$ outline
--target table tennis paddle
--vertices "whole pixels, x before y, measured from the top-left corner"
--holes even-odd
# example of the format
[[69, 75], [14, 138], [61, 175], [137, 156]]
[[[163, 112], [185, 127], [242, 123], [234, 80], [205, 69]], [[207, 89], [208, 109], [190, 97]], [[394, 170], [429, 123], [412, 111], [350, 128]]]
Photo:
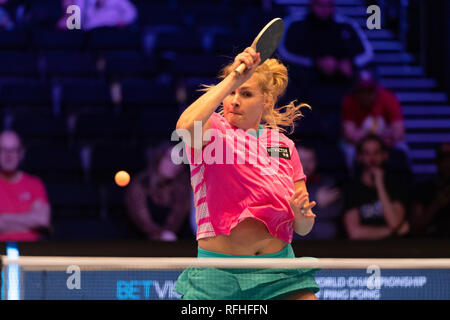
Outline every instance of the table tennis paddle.
[[[275, 18], [268, 23], [259, 33], [252, 43], [251, 47], [255, 49], [255, 51], [260, 53], [261, 60], [260, 65], [273, 54], [277, 48], [283, 36], [284, 30], [284, 21], [280, 18]], [[235, 71], [240, 74], [245, 70], [245, 65], [243, 62]]]

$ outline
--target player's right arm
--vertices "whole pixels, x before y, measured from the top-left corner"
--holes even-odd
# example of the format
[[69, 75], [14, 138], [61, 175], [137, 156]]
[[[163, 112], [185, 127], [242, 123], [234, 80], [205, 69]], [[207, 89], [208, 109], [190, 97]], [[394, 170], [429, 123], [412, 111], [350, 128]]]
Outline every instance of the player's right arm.
[[[183, 112], [177, 122], [176, 129], [183, 129], [188, 131], [189, 135], [180, 135], [185, 143], [191, 147], [204, 146], [209, 142], [203, 140], [203, 132], [207, 131], [210, 127], [209, 118], [225, 98], [251, 77], [259, 63], [260, 58], [253, 48], [247, 48], [245, 51], [237, 55], [233, 63], [233, 70], [237, 68], [243, 62], [246, 66], [246, 70], [241, 74], [236, 72], [232, 72], [219, 83], [210, 89], [201, 96], [187, 108]], [[194, 131], [197, 120], [200, 124], [202, 129], [201, 135]]]

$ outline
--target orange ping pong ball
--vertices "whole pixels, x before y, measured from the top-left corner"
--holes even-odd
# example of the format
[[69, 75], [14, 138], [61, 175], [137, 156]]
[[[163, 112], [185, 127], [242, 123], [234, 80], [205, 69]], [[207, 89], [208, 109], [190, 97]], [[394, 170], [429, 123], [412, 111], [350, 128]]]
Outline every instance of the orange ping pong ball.
[[118, 171], [115, 175], [115, 178], [114, 178], [117, 185], [121, 187], [124, 187], [128, 185], [130, 181], [130, 176], [128, 173], [128, 172], [121, 170], [122, 171]]

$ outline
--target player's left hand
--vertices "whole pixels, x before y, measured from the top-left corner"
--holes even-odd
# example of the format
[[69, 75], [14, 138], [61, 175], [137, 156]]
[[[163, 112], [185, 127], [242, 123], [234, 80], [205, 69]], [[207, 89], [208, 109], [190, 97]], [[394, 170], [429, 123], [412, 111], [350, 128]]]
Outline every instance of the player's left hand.
[[314, 218], [316, 215], [310, 210], [316, 205], [316, 201], [309, 202], [308, 194], [304, 194], [303, 192], [299, 191], [298, 191], [291, 197], [290, 202], [291, 207], [294, 212], [296, 216], [298, 215], [302, 217], [309, 218]]

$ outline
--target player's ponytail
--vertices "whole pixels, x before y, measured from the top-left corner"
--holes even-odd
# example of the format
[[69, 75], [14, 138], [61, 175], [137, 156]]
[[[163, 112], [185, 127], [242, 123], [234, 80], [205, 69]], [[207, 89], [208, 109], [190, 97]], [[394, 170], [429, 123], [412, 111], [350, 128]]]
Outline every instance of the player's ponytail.
[[275, 129], [282, 131], [288, 131], [284, 128], [290, 128], [289, 133], [293, 132], [295, 128], [295, 120], [303, 116], [302, 112], [299, 110], [303, 107], [311, 108], [309, 105], [305, 104], [296, 105], [295, 100], [286, 105], [279, 107], [275, 107], [277, 100], [285, 93], [288, 83], [288, 72], [286, 66], [277, 59], [268, 59], [256, 69], [255, 73], [264, 94], [269, 94], [272, 98], [272, 104], [262, 116], [266, 126]]

